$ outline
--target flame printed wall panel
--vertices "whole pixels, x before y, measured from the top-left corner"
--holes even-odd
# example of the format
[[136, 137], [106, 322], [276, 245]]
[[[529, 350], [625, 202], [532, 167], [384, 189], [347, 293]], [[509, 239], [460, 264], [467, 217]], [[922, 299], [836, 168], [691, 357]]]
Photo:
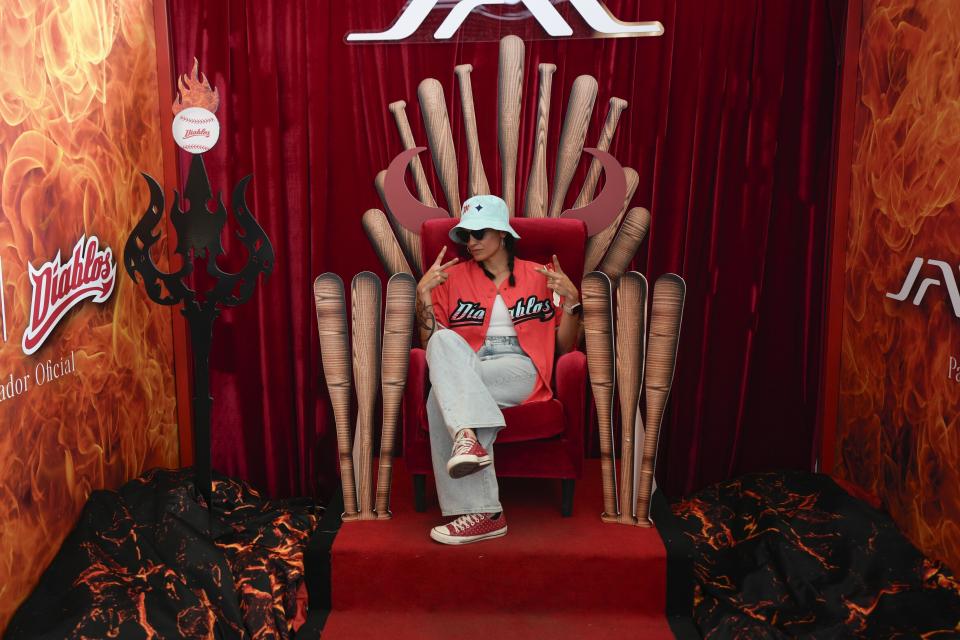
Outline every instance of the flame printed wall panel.
[[[4, 332], [0, 332], [0, 484], [0, 633], [56, 552], [92, 489], [113, 488], [151, 467], [176, 467], [178, 459], [170, 309], [154, 306], [123, 272], [120, 253], [128, 233], [150, 199], [140, 171], [163, 176], [161, 133], [167, 133], [159, 112], [156, 46], [152, 2], [139, 0], [72, 0], [68, 2], [22, 1], [0, 3], [0, 262]], [[36, 353], [26, 356], [20, 341], [30, 322], [32, 288], [28, 272], [58, 256], [67, 261], [75, 244], [84, 236], [97, 236], [101, 247], [110, 247], [118, 267], [112, 295], [103, 305], [86, 301], [67, 313]], [[165, 247], [156, 262], [165, 264]], [[27, 385], [15, 384], [28, 375]]]
[[[953, 296], [960, 273], [960, 62], [960, 12], [955, 2], [944, 0], [865, 0], [859, 64], [859, 95], [852, 168], [841, 367], [836, 473], [877, 495], [906, 534], [924, 552], [960, 571], [960, 339], [960, 311]], [[918, 257], [921, 265], [913, 281], [907, 276]]]

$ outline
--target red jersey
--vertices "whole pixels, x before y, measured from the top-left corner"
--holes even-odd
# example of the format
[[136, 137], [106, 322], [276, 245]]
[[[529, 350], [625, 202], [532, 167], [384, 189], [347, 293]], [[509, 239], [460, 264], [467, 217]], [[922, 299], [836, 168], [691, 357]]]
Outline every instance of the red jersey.
[[556, 329], [562, 317], [562, 305], [555, 305], [545, 275], [534, 270], [543, 266], [533, 262], [515, 259], [514, 268], [515, 286], [510, 286], [508, 277], [498, 288], [484, 273], [480, 265], [473, 260], [461, 262], [447, 269], [448, 280], [431, 291], [434, 315], [438, 323], [456, 332], [464, 338], [474, 351], [480, 351], [487, 333], [492, 309], [497, 294], [501, 295], [510, 314], [521, 347], [531, 359], [539, 374], [534, 390], [524, 402], [548, 400], [552, 398], [551, 382], [556, 346]]

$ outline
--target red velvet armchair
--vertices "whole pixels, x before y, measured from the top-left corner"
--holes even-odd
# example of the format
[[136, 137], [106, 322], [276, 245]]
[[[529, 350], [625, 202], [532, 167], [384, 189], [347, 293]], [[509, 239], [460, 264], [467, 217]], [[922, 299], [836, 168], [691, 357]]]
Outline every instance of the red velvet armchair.
[[[503, 477], [554, 478], [562, 481], [562, 515], [571, 516], [575, 480], [581, 478], [584, 455], [587, 368], [585, 355], [577, 350], [557, 358], [553, 379], [554, 398], [548, 401], [529, 403], [504, 410], [507, 427], [498, 434], [495, 446], [497, 475]], [[432, 472], [426, 403], [429, 381], [424, 349], [412, 349], [403, 405], [403, 453], [408, 470], [413, 474], [416, 511], [426, 510], [426, 475]], [[570, 219], [537, 219], [511, 218], [511, 224], [522, 238], [516, 245], [516, 256], [524, 259], [547, 264], [556, 253], [563, 269], [579, 288], [585, 257], [586, 229], [582, 221]], [[457, 221], [453, 219], [434, 219], [426, 222], [421, 231], [423, 265], [431, 265], [443, 246], [448, 246], [448, 254], [466, 256], [461, 246], [449, 241], [448, 231]]]

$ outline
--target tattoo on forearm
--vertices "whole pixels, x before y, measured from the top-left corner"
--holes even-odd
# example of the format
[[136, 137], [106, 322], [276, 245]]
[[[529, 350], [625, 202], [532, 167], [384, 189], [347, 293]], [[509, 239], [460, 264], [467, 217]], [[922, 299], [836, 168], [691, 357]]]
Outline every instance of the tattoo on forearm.
[[432, 334], [436, 328], [436, 323], [432, 304], [424, 304], [421, 300], [417, 299], [416, 304], [416, 315], [418, 327]]

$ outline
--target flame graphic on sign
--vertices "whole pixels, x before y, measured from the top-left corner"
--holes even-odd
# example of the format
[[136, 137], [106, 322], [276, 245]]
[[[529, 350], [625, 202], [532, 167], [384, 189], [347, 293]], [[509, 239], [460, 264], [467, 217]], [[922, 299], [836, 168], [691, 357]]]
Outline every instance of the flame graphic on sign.
[[212, 89], [205, 75], [199, 71], [198, 61], [195, 57], [191, 77], [183, 73], [178, 80], [178, 95], [172, 107], [173, 113], [176, 114], [189, 107], [199, 107], [215, 113], [219, 105], [219, 95], [217, 89]]
[[[859, 65], [862, 96], [858, 106], [855, 155], [852, 170], [841, 376], [841, 398], [837, 437], [839, 474], [881, 497], [894, 519], [920, 549], [960, 570], [960, 385], [947, 378], [949, 357], [960, 353], [960, 322], [954, 314], [946, 287], [931, 288], [918, 306], [888, 298], [885, 293], [898, 291], [916, 256], [949, 262], [955, 270], [960, 260], [960, 60], [960, 14], [955, 3], [936, 0], [874, 0], [865, 4]], [[940, 270], [926, 263], [919, 277], [943, 278]]]
[[[73, 0], [69, 2], [0, 2], [0, 251], [8, 342], [0, 344], [0, 384], [6, 384], [10, 376], [30, 375], [30, 391], [0, 403], [0, 615], [0, 636], [17, 606], [26, 597], [68, 533], [92, 489], [117, 486], [153, 466], [176, 466], [178, 460], [170, 310], [153, 305], [129, 279], [118, 279], [112, 300], [104, 306], [84, 304], [73, 310], [39, 352], [26, 358], [19, 345], [28, 323], [31, 291], [27, 269], [68, 253], [81, 235], [96, 235], [116, 252], [150, 198], [139, 171], [162, 175], [161, 127], [158, 108], [153, 3], [136, 0]], [[51, 359], [54, 365], [73, 352], [78, 372], [37, 386], [34, 369]], [[166, 266], [165, 245], [154, 257]]]

